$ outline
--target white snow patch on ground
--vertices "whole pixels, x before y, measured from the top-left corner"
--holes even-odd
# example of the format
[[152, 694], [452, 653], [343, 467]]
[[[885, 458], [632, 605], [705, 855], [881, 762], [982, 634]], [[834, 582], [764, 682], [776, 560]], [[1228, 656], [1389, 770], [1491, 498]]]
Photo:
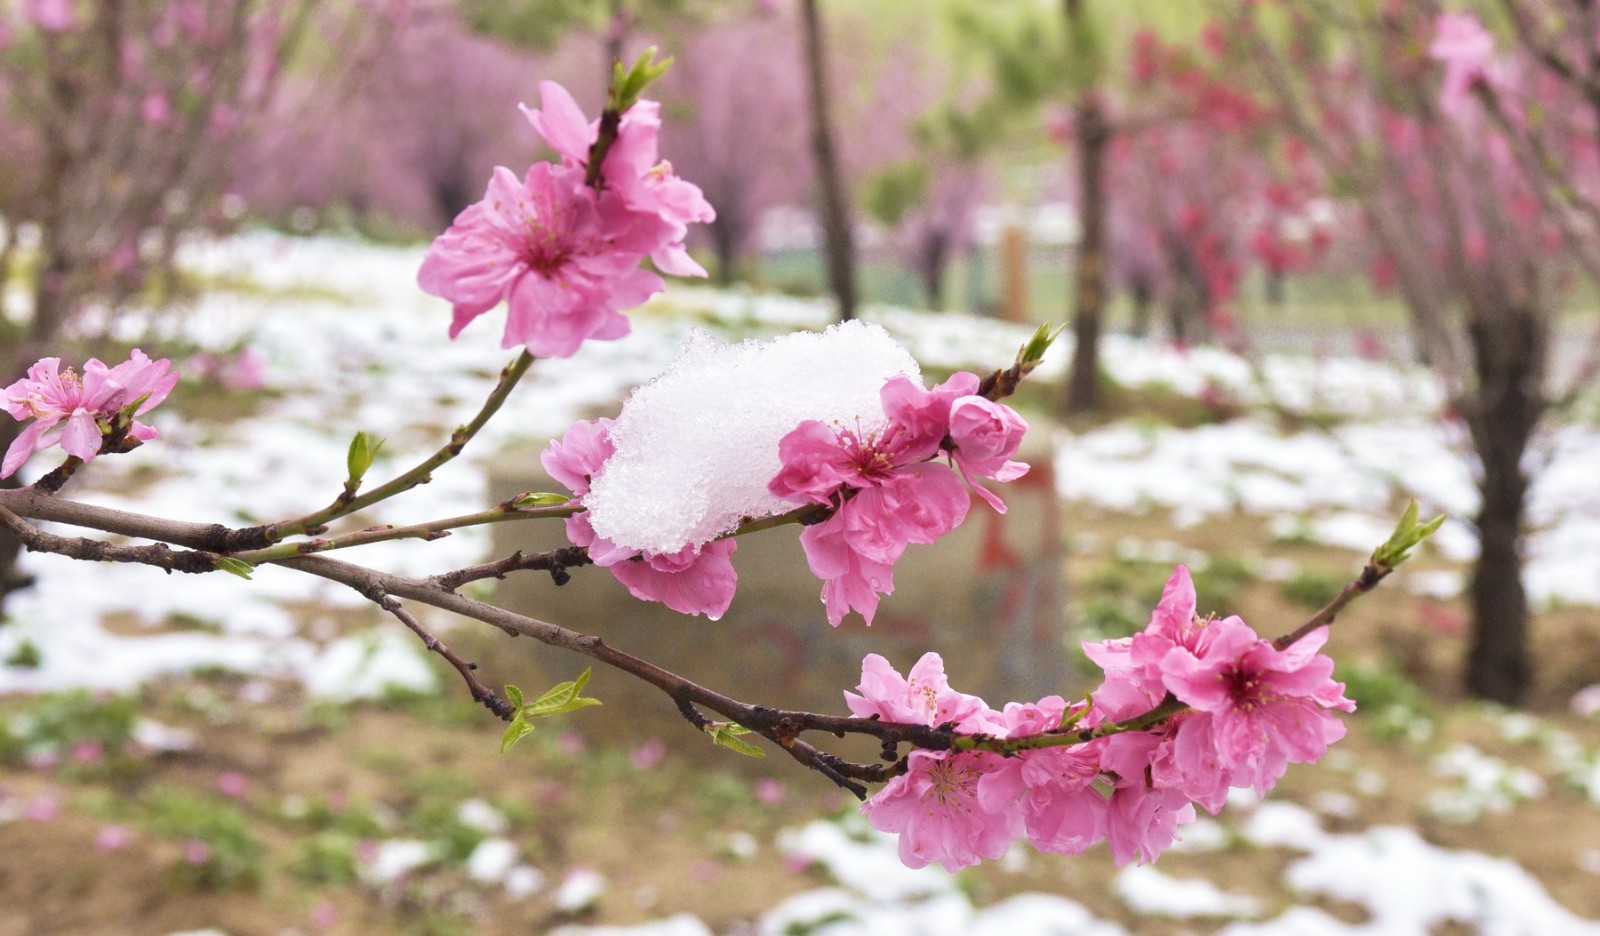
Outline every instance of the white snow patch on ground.
[[785, 830], [778, 839], [778, 848], [785, 854], [823, 864], [839, 880], [849, 882], [868, 898], [883, 901], [901, 901], [951, 890], [954, 886], [952, 875], [935, 866], [916, 869], [906, 867], [898, 857], [896, 836], [878, 832], [867, 827], [864, 820], [851, 815], [848, 829], [840, 823], [818, 820], [796, 830]]
[[680, 914], [663, 920], [629, 926], [562, 926], [551, 931], [550, 936], [713, 936], [713, 931], [697, 918], [690, 914]]
[[308, 694], [316, 698], [345, 701], [380, 697], [394, 689], [431, 693], [437, 690], [437, 677], [416, 652], [415, 641], [407, 631], [373, 631], [339, 639], [302, 665], [301, 672]]
[[1600, 924], [1577, 917], [1555, 902], [1534, 877], [1513, 861], [1472, 852], [1445, 849], [1429, 844], [1407, 827], [1381, 826], [1356, 835], [1332, 836], [1312, 854], [1291, 866], [1286, 879], [1295, 889], [1357, 903], [1367, 908], [1373, 919], [1356, 933], [1424, 933], [1448, 919], [1463, 923], [1484, 936], [1583, 936], [1600, 933]]
[[1208, 880], [1196, 878], [1178, 879], [1147, 865], [1131, 865], [1118, 872], [1111, 885], [1118, 898], [1133, 911], [1146, 916], [1183, 919], [1198, 918], [1253, 918], [1262, 914], [1261, 902], [1252, 896], [1227, 893]]

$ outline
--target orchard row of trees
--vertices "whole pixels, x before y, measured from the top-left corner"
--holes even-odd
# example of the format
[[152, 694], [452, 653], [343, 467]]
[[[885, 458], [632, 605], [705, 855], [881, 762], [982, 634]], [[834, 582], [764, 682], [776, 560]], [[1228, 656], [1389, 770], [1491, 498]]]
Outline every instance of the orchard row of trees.
[[[673, 111], [662, 147], [718, 208], [697, 246], [724, 283], [747, 271], [764, 238], [817, 232], [842, 317], [854, 313], [854, 239], [868, 218], [884, 230], [935, 306], [945, 302], [946, 267], [973, 241], [978, 208], [1065, 197], [1077, 210], [1070, 278], [1075, 357], [1061, 396], [1065, 411], [1098, 407], [1098, 344], [1110, 295], [1125, 292], [1143, 332], [1161, 308], [1175, 340], [1240, 339], [1233, 306], [1248, 282], [1280, 296], [1288, 278], [1315, 270], [1342, 272], [1398, 296], [1409, 311], [1414, 354], [1436, 369], [1475, 447], [1484, 506], [1476, 520], [1484, 548], [1471, 593], [1476, 625], [1467, 686], [1478, 695], [1515, 702], [1530, 681], [1519, 557], [1530, 441], [1592, 375], [1592, 353], [1558, 386], [1552, 353], [1575, 288], [1600, 281], [1600, 15], [1593, 0], [1495, 0], [1475, 6], [1382, 0], [1121, 5], [1107, 0], [829, 4], [808, 0], [544, 0], [374, 0], [353, 6], [320, 0], [23, 0], [0, 18], [0, 282], [28, 269], [31, 297], [1, 317], [29, 323], [6, 377], [83, 315], [176, 289], [171, 263], [182, 232], [231, 225], [241, 213], [311, 224], [342, 214], [370, 229], [437, 231], [477, 197], [492, 165], [525, 163], [536, 138], [507, 129], [506, 115], [546, 77], [564, 80], [592, 112], [612, 59], [654, 42], [681, 59], [658, 90]], [[816, 217], [814, 225], [771, 226], [777, 217]]]

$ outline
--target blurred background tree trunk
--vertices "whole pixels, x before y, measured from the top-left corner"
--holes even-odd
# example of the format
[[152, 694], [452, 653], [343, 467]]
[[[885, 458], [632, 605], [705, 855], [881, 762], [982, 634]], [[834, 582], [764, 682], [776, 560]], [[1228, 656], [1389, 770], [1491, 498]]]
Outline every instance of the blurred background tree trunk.
[[857, 301], [856, 287], [855, 252], [848, 201], [836, 155], [830, 115], [824, 43], [818, 0], [802, 0], [802, 30], [804, 37], [812, 131], [811, 142], [819, 191], [827, 268], [830, 286], [838, 304], [840, 321], [855, 318]]
[[1063, 0], [1071, 68], [1075, 79], [1074, 131], [1077, 150], [1079, 237], [1076, 252], [1076, 269], [1072, 305], [1073, 355], [1057, 408], [1065, 415], [1092, 413], [1101, 408], [1099, 345], [1106, 302], [1106, 245], [1107, 205], [1105, 158], [1114, 132], [1098, 87], [1101, 76], [1096, 37], [1082, 0]]

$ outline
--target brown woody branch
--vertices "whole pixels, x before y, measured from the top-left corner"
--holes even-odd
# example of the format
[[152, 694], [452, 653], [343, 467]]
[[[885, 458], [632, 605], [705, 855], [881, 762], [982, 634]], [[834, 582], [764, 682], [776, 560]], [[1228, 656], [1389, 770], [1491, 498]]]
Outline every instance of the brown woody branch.
[[216, 571], [218, 557], [213, 553], [183, 549], [175, 550], [163, 543], [140, 546], [123, 546], [91, 538], [63, 537], [48, 533], [29, 523], [4, 506], [0, 506], [0, 526], [17, 539], [30, 551], [56, 554], [79, 560], [129, 563], [150, 565], [168, 572], [201, 573]]
[[476, 664], [465, 661], [451, 650], [429, 631], [391, 595], [380, 592], [372, 592], [365, 595], [380, 607], [392, 614], [419, 637], [427, 649], [440, 655], [454, 667], [467, 685], [474, 702], [482, 705], [503, 721], [510, 721], [516, 712], [516, 707], [501, 697], [479, 680], [476, 675]]
[[[864, 799], [867, 791], [860, 781], [882, 783], [906, 770], [906, 759], [893, 757], [896, 744], [904, 743], [930, 750], [995, 749], [1078, 743], [1074, 733], [1053, 733], [1034, 742], [957, 735], [952, 725], [933, 726], [887, 722], [877, 719], [778, 709], [734, 699], [588, 635], [455, 593], [442, 578], [420, 579], [399, 576], [323, 556], [297, 556], [271, 560], [276, 564], [343, 584], [378, 602], [456, 667], [478, 701], [505, 718], [494, 702], [504, 703], [476, 679], [471, 665], [450, 652], [398, 604], [401, 598], [433, 606], [594, 659], [661, 689], [697, 729], [708, 723], [700, 709], [711, 711], [773, 742], [799, 763]], [[204, 552], [173, 552], [165, 543], [181, 546], [207, 542], [214, 530], [207, 525], [156, 518], [53, 498], [36, 491], [0, 491], [0, 523], [14, 530], [27, 545], [65, 543], [67, 548], [45, 550], [85, 559], [138, 562], [171, 569], [179, 556], [203, 556], [208, 568], [181, 571], [210, 571], [217, 557]], [[890, 764], [856, 764], [818, 748], [801, 737], [806, 732], [822, 732], [841, 737], [854, 733], [879, 738]], [[50, 537], [20, 519], [19, 514], [165, 542], [145, 547], [120, 547], [96, 541]], [[1355, 597], [1375, 586], [1387, 573], [1369, 566], [1341, 595], [1300, 628], [1278, 639], [1275, 646], [1286, 647], [1327, 622]], [[1095, 736], [1147, 727], [1185, 707], [1171, 698], [1151, 710], [1121, 722], [1088, 729]], [[458, 572], [469, 572], [508, 563], [503, 561]]]
[[429, 584], [451, 592], [470, 582], [491, 578], [503, 580], [509, 573], [521, 570], [539, 570], [549, 572], [556, 586], [564, 585], [570, 580], [569, 569], [592, 563], [585, 547], [569, 546], [540, 553], [526, 554], [520, 551], [498, 560], [436, 575], [427, 580]]

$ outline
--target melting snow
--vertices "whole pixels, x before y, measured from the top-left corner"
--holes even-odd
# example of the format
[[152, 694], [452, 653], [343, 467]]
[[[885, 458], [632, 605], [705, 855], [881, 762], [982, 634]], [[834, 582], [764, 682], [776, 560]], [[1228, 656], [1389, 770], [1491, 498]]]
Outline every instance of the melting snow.
[[767, 483], [779, 471], [778, 441], [804, 420], [817, 419], [858, 431], [877, 429], [885, 419], [879, 393], [885, 381], [899, 374], [919, 379], [917, 362], [879, 326], [857, 321], [833, 326], [823, 333], [797, 333], [766, 342], [750, 341], [728, 346], [702, 330], [691, 333], [668, 372], [634, 391], [610, 430], [616, 451], [584, 500], [596, 533], [624, 546], [661, 553], [676, 553], [686, 545], [704, 543], [736, 527], [740, 518], [782, 513], [794, 506], [768, 492]]

